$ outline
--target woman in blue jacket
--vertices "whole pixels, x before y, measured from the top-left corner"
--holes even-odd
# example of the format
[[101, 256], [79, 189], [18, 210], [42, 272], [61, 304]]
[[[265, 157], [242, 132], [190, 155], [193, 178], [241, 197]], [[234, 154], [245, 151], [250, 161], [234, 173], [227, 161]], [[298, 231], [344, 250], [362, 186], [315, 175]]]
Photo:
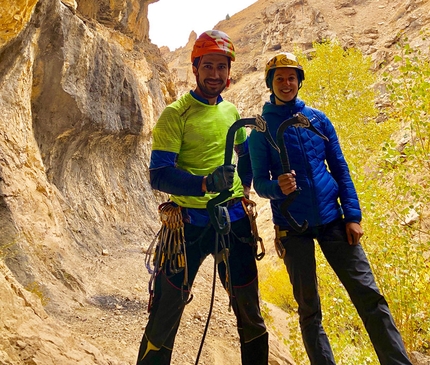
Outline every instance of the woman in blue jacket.
[[[308, 118], [316, 129], [327, 137], [326, 141], [308, 129], [291, 127], [286, 129], [283, 136], [291, 169], [291, 173], [284, 173], [279, 153], [270, 146], [261, 133], [251, 132], [250, 148], [255, 190], [259, 196], [270, 199], [276, 235], [275, 242], [278, 254], [282, 257], [289, 275], [298, 309], [302, 337], [311, 365], [335, 364], [333, 354], [326, 334], [321, 323], [322, 315], [317, 283], [314, 239], [318, 242], [324, 255], [346, 289], [366, 328], [381, 364], [386, 365], [411, 365], [400, 334], [396, 327], [386, 301], [377, 286], [369, 264], [360, 242], [363, 231], [360, 225], [361, 212], [356, 191], [333, 125], [323, 112], [307, 106], [297, 95], [304, 79], [304, 70], [292, 53], [280, 53], [268, 61], [265, 72], [266, 85], [271, 91], [270, 101], [263, 106], [263, 115], [274, 138], [281, 123], [299, 113]], [[295, 231], [281, 211], [281, 205], [289, 194], [295, 193], [298, 188], [300, 192], [288, 207], [288, 211], [299, 224], [307, 220], [308, 226], [303, 232]]]

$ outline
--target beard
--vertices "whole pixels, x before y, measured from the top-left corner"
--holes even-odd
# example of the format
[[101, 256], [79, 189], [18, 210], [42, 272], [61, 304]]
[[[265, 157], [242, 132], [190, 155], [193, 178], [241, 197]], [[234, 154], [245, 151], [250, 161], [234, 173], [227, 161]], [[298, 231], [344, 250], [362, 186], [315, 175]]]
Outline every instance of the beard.
[[[221, 94], [226, 87], [226, 82], [218, 82], [217, 85], [212, 85], [208, 86], [205, 79], [202, 83], [200, 80], [197, 80], [197, 85], [200, 90], [202, 94], [208, 98], [212, 98], [217, 97]], [[210, 80], [213, 81], [215, 80]]]

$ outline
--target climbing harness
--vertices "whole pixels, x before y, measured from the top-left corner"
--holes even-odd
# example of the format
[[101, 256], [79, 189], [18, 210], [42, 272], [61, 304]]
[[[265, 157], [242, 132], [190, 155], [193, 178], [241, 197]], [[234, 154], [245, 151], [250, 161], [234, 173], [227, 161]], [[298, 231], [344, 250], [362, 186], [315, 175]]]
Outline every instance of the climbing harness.
[[[292, 117], [282, 122], [278, 128], [276, 135], [276, 140], [279, 150], [283, 173], [291, 173], [291, 170], [288, 156], [284, 138], [284, 132], [288, 127], [293, 126], [297, 128], [306, 128], [325, 140], [328, 141], [328, 138], [317, 130], [311, 123], [309, 119], [301, 113], [297, 113]], [[300, 192], [300, 187], [292, 193], [288, 195], [286, 199], [282, 203], [280, 209], [287, 221], [294, 230], [300, 233], [304, 232], [308, 227], [308, 222], [305, 220], [301, 226], [292, 216], [288, 210], [289, 207]]]

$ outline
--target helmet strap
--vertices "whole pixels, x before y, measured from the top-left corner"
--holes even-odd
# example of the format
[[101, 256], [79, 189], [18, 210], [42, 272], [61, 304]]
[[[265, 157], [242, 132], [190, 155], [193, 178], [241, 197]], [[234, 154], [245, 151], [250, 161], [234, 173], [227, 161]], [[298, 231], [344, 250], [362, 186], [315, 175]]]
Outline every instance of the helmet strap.
[[197, 70], [200, 64], [201, 58], [202, 57], [197, 57], [193, 60], [195, 61], [191, 64], [195, 67], [196, 67]]

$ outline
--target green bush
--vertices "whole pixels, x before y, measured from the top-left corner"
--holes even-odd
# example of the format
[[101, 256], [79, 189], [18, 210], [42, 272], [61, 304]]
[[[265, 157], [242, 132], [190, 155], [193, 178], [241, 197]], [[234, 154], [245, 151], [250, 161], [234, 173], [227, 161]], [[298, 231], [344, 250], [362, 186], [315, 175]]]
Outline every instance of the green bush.
[[[387, 110], [388, 120], [395, 130], [395, 138], [387, 140], [383, 145], [379, 160], [379, 182], [384, 188], [378, 206], [379, 210], [373, 214], [384, 213], [384, 236], [386, 244], [382, 252], [378, 252], [378, 268], [386, 267], [385, 274], [381, 278], [383, 289], [387, 291], [392, 299], [391, 308], [404, 338], [407, 349], [430, 354], [430, 298], [428, 293], [430, 254], [430, 101], [430, 64], [428, 58], [421, 55], [421, 51], [412, 49], [405, 39], [404, 44], [399, 45], [400, 55], [395, 57], [393, 70], [383, 75], [390, 96], [391, 104]], [[374, 230], [382, 230], [375, 226]]]

